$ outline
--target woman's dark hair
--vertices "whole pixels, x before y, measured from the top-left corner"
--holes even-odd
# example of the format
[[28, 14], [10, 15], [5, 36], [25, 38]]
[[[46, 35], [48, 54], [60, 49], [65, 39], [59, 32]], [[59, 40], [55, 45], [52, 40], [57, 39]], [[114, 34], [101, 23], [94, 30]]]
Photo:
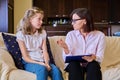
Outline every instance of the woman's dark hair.
[[71, 19], [73, 14], [77, 14], [81, 19], [86, 19], [86, 24], [84, 28], [85, 33], [86, 32], [89, 32], [94, 30], [94, 25], [92, 16], [90, 12], [87, 8], [76, 8], [78, 9], [74, 9], [70, 15]]

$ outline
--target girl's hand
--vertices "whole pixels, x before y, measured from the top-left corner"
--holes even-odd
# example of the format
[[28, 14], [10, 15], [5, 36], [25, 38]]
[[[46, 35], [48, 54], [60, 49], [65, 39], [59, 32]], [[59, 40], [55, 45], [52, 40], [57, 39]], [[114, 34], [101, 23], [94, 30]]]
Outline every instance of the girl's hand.
[[51, 69], [51, 68], [49, 64], [46, 64], [46, 67], [49, 72]]
[[44, 62], [38, 62], [38, 64], [45, 66], [49, 72], [51, 70], [51, 66], [50, 68], [49, 64], [45, 64]]
[[85, 56], [81, 58], [85, 60], [87, 60], [85, 61], [91, 62], [96, 59], [96, 57], [93, 53], [91, 56]]

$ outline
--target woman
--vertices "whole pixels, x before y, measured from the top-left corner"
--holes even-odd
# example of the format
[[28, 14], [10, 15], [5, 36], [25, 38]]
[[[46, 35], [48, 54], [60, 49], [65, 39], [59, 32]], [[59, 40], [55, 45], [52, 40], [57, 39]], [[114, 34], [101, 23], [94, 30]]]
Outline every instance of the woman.
[[[93, 22], [92, 17], [88, 9], [84, 8], [78, 8], [74, 10], [73, 10], [72, 14], [71, 12], [72, 23], [74, 30], [69, 32], [68, 33], [66, 37], [65, 43], [62, 39], [61, 39], [57, 41], [58, 45], [62, 47], [63, 49], [63, 57], [65, 61], [66, 56], [74, 56], [85, 55], [81, 58], [83, 59], [87, 62], [80, 62], [82, 61], [76, 62], [78, 61], [72, 61], [66, 64], [65, 70], [69, 73], [69, 80], [85, 80], [85, 72], [86, 74], [86, 80], [102, 80], [102, 74], [100, 69], [100, 64], [102, 61], [104, 55], [105, 43], [105, 35], [101, 32], [94, 29], [94, 25]], [[84, 56], [86, 55], [91, 55], [89, 56]]]
[[24, 16], [21, 20], [19, 25], [18, 26], [17, 35], [16, 33], [18, 43], [20, 47], [22, 54], [25, 71], [26, 70], [28, 71], [36, 74], [36, 80], [47, 80], [49, 74], [51, 76], [52, 80], [63, 80], [62, 75], [59, 69], [53, 64], [49, 63], [49, 58], [46, 45], [46, 31], [42, 29], [43, 18], [44, 16], [44, 12], [40, 9], [36, 7], [32, 7], [34, 8], [29, 9], [26, 11]]

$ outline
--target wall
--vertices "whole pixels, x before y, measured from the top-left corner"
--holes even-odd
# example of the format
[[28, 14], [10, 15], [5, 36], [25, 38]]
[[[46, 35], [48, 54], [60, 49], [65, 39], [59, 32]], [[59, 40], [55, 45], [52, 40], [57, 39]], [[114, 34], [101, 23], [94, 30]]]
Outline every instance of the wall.
[[32, 0], [14, 0], [14, 33], [16, 33], [16, 31], [17, 25], [21, 18], [23, 17], [24, 13], [27, 9], [32, 7]]
[[120, 25], [111, 25], [111, 32], [112, 36], [115, 32], [120, 32]]

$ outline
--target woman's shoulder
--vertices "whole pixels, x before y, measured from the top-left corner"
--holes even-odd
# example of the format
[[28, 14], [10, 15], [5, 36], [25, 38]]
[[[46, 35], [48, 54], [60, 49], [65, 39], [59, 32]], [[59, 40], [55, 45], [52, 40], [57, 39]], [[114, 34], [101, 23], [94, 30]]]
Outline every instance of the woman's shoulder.
[[76, 34], [80, 32], [77, 30], [72, 30], [67, 33], [68, 35], [71, 34]]
[[93, 34], [97, 35], [98, 36], [105, 36], [105, 35], [102, 31], [96, 30], [92, 32], [94, 33]]
[[97, 30], [94, 31], [99, 34], [103, 34], [103, 35], [105, 34], [101, 31]]

